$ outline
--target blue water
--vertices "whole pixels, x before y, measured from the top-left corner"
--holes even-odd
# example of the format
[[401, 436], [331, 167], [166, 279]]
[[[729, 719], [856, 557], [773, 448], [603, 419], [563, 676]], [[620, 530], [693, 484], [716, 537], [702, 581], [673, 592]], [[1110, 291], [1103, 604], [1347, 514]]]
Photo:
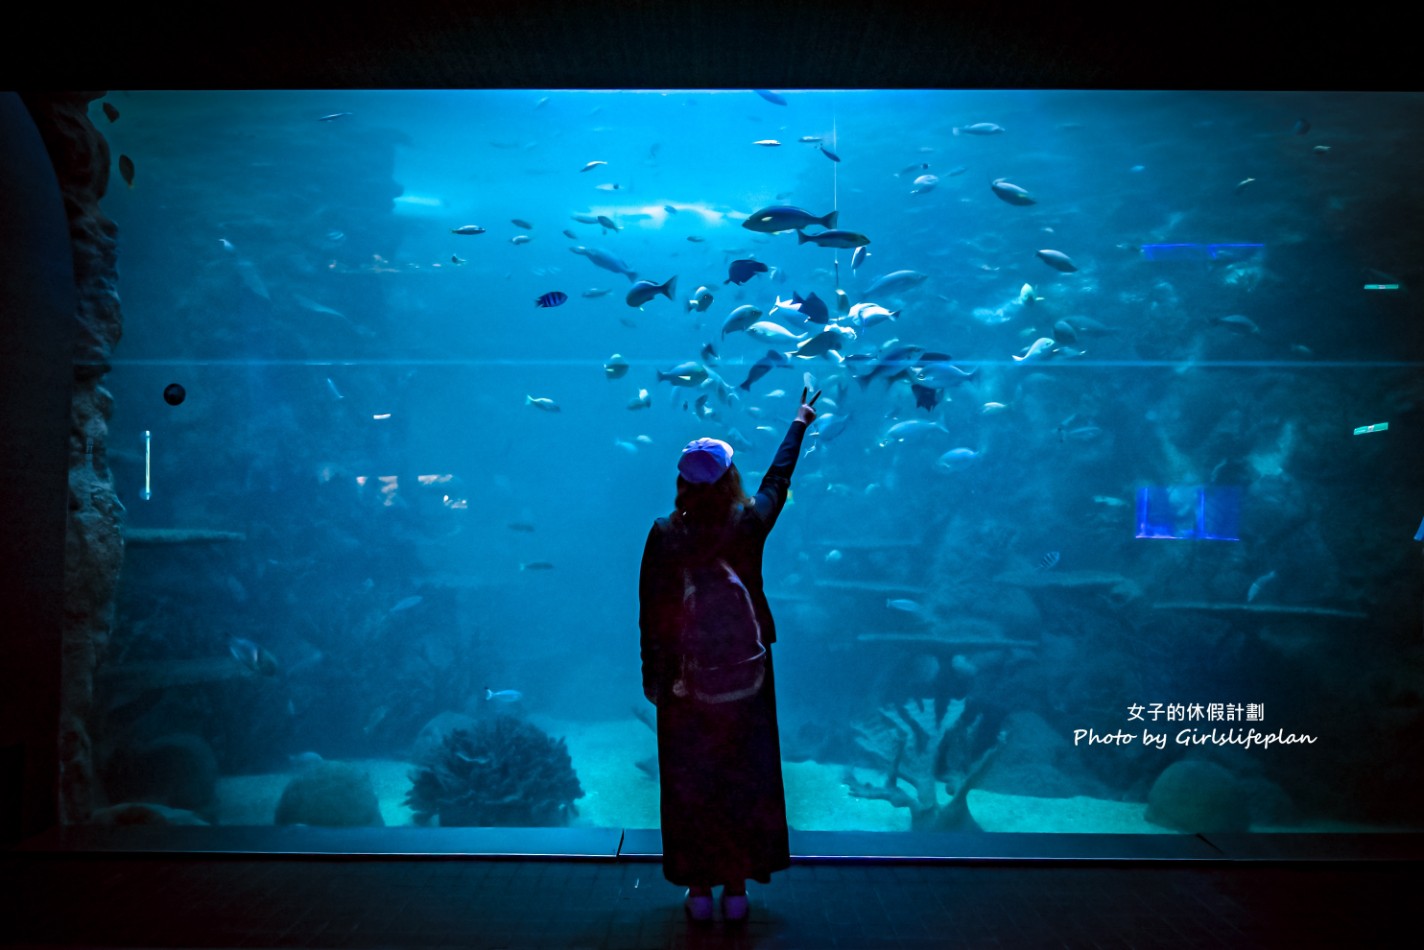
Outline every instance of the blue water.
[[[639, 703], [636, 572], [649, 523], [672, 507], [677, 450], [695, 436], [729, 438], [754, 485], [809, 383], [844, 429], [808, 439], [789, 505], [767, 547], [765, 579], [778, 624], [777, 670], [784, 753], [884, 778], [855, 742], [880, 705], [965, 699], [983, 724], [941, 774], [953, 783], [1003, 729], [1010, 750], [980, 787], [1009, 794], [1144, 801], [1157, 774], [1189, 750], [1073, 748], [1074, 729], [1126, 730], [1132, 703], [1265, 703], [1264, 729], [1320, 735], [1314, 747], [1217, 754], [1253, 791], [1257, 827], [1315, 820], [1408, 822], [1419, 679], [1419, 564], [1408, 542], [1420, 513], [1421, 336], [1417, 95], [1251, 93], [788, 91], [781, 107], [748, 91], [592, 92], [114, 92], [120, 121], [93, 120], [137, 169], [132, 189], [113, 174], [103, 208], [118, 223], [125, 334], [114, 359], [110, 465], [131, 526], [243, 531], [243, 543], [129, 549], [110, 663], [222, 657], [232, 636], [255, 640], [292, 671], [176, 688], [114, 735], [121, 744], [178, 728], [204, 736], [225, 773], [276, 769], [305, 749], [329, 758], [406, 755], [422, 724], [443, 711], [524, 715], [577, 724], [630, 719]], [[808, 328], [773, 303], [797, 293], [859, 304], [873, 279], [906, 268], [928, 276], [906, 293], [872, 300], [901, 314], [862, 331], [842, 355], [875, 355], [892, 339], [949, 355], [974, 376], [922, 409], [907, 379], [863, 385], [833, 359], [792, 360], [731, 399], [654, 381], [713, 342], [716, 372], [734, 389], [768, 345], [719, 328], [734, 307], [752, 303], [796, 333]], [[1138, 536], [1137, 498], [1211, 485], [1239, 489], [1238, 541]], [[868, 262], [852, 274], [850, 253], [742, 228], [747, 214], [778, 203], [800, 207], [870, 237]], [[615, 253], [648, 280], [677, 279], [677, 298], [628, 307], [629, 280], [569, 251], [578, 244]], [[1275, 571], [1251, 604], [1364, 613], [1369, 623], [1179, 607], [1244, 604], [1254, 581]], [[963, 648], [857, 639], [888, 634], [973, 639]], [[775, 268], [740, 287], [723, 282], [741, 257]], [[1000, 178], [1026, 189], [1036, 204], [1011, 206], [989, 187]], [[943, 425], [898, 443], [887, 430], [912, 418]], [[1078, 269], [1064, 273], [1035, 256], [1043, 248], [1066, 253]], [[151, 499], [143, 500], [143, 431], [151, 432]], [[1058, 352], [1021, 363], [1012, 358], [1047, 336]], [[715, 295], [705, 314], [684, 307], [701, 284]], [[702, 421], [683, 406], [705, 393], [716, 416]], [[616, 352], [633, 368], [609, 381], [602, 365]], [[522, 693], [516, 703], [486, 704], [485, 688]], [[613, 218], [618, 232], [572, 220], [577, 213]], [[1388, 420], [1389, 431], [1355, 438], [1354, 427]], [[180, 407], [161, 399], [170, 382], [187, 388]], [[1377, 781], [1343, 780], [1390, 760]], [[558, 308], [534, 306], [553, 290], [569, 295]], [[955, 134], [988, 121], [1002, 134]], [[627, 409], [642, 388], [652, 408]]]

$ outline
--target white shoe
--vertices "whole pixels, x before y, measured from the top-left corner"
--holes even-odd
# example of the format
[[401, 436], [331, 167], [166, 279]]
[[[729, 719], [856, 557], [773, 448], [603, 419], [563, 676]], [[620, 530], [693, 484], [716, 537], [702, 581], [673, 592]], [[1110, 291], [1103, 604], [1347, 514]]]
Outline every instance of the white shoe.
[[713, 913], [713, 900], [710, 895], [700, 896], [693, 896], [689, 890], [684, 902], [685, 910], [689, 918], [695, 921], [706, 921], [711, 920]]
[[730, 921], [740, 921], [746, 919], [749, 909], [749, 902], [746, 895], [724, 895], [722, 899], [722, 911], [724, 919]]

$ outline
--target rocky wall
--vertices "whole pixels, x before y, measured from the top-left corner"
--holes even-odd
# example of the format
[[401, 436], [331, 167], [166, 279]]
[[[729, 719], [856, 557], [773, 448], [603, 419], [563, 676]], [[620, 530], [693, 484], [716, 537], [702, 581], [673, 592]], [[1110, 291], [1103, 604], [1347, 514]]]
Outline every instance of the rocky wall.
[[107, 142], [87, 117], [88, 104], [105, 93], [97, 92], [25, 94], [24, 101], [42, 137], [56, 173], [69, 225], [77, 294], [77, 329], [69, 444], [69, 494], [65, 559], [63, 658], [59, 736], [60, 792], [59, 812], [62, 823], [86, 822], [95, 808], [95, 777], [89, 728], [94, 670], [108, 641], [114, 618], [114, 597], [123, 557], [122, 510], [105, 460], [112, 399], [101, 383], [123, 328], [117, 288], [117, 227], [99, 209], [109, 181], [110, 153]]

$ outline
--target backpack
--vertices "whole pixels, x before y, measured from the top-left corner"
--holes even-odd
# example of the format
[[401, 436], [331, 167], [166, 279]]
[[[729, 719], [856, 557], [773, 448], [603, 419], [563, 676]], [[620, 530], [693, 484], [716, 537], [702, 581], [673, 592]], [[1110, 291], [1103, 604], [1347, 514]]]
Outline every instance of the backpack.
[[682, 657], [681, 675], [673, 688], [675, 695], [689, 696], [704, 704], [721, 704], [749, 697], [759, 691], [765, 676], [766, 652], [751, 595], [734, 569], [719, 552], [729, 533], [726, 529], [712, 549], [687, 562], [683, 570], [684, 592], [680, 641]]

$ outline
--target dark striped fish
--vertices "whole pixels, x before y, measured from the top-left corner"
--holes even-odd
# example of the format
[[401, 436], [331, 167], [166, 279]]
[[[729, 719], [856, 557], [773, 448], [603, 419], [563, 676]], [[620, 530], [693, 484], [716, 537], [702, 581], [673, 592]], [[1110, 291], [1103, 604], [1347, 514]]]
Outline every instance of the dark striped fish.
[[1060, 559], [1060, 552], [1056, 551], [1051, 551], [1044, 554], [1038, 562], [1037, 569], [1041, 571], [1046, 571], [1051, 569], [1059, 563]]
[[566, 302], [568, 298], [567, 294], [560, 291], [554, 291], [540, 296], [535, 300], [536, 306], [543, 308], [550, 308], [559, 306]]

